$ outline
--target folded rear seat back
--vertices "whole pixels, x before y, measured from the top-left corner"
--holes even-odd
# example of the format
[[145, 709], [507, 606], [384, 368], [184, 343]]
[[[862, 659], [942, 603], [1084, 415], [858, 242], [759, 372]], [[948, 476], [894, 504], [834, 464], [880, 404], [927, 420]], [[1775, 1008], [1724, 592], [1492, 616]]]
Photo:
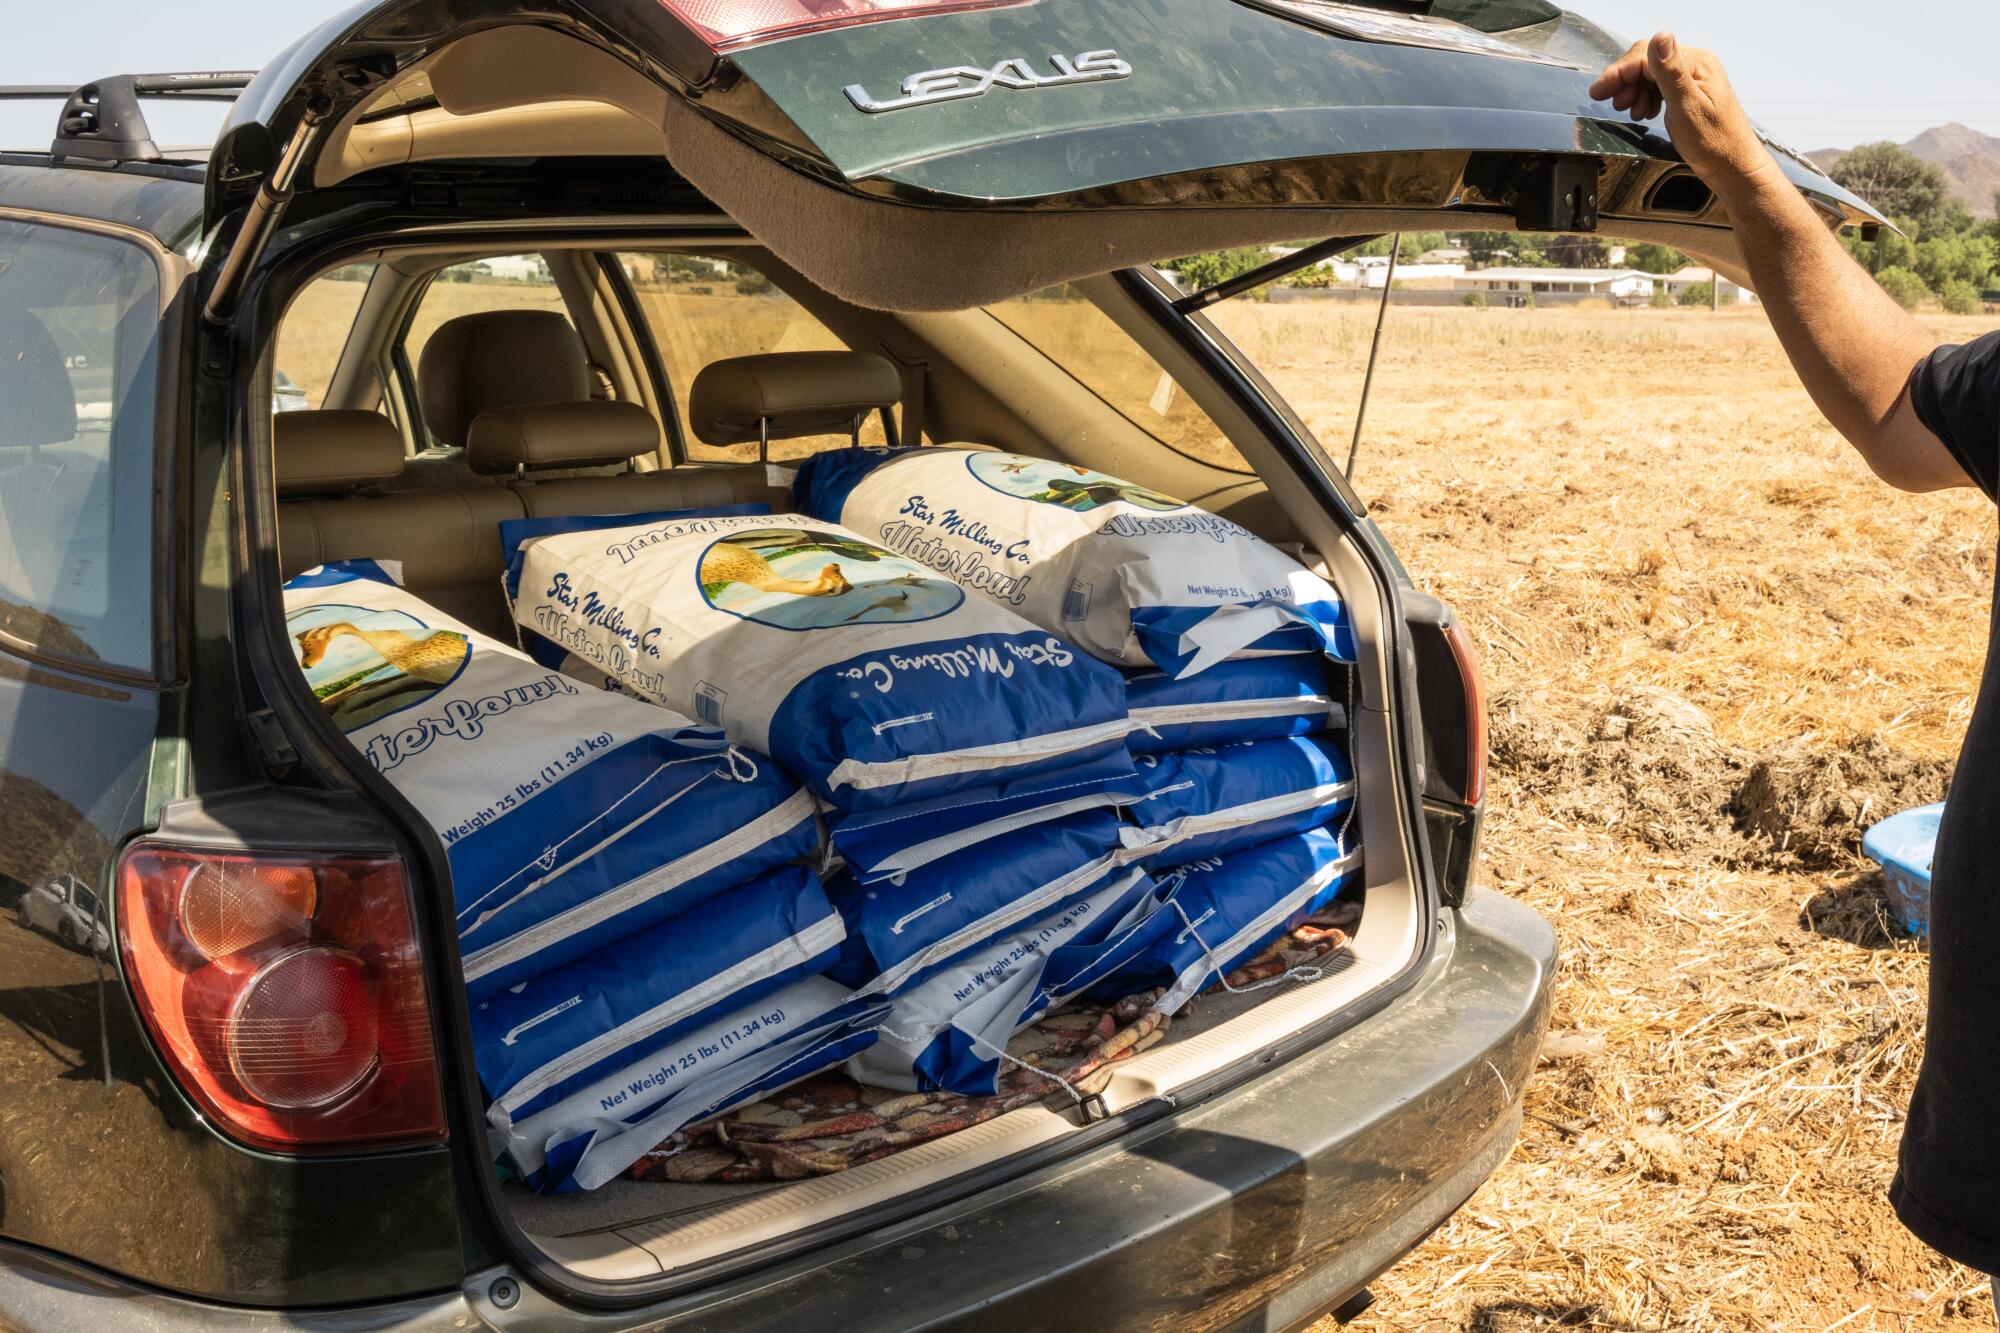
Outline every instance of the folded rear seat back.
[[342, 561], [373, 560], [399, 564], [402, 585], [439, 610], [485, 634], [511, 642], [511, 622], [495, 582], [500, 565], [499, 523], [524, 516], [521, 499], [501, 485], [381, 491], [402, 477], [407, 460], [401, 435], [387, 418], [371, 411], [280, 412], [273, 422], [281, 576], [288, 580], [311, 568]]

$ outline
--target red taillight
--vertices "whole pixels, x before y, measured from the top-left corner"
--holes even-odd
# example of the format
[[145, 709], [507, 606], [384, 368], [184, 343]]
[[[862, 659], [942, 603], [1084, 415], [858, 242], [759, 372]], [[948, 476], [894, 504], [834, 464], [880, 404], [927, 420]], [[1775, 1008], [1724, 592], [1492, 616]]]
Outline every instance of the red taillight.
[[665, 7], [692, 28], [718, 52], [754, 42], [872, 21], [948, 11], [998, 7], [1031, 2], [1027, 0], [660, 0]]
[[1444, 634], [1457, 666], [1464, 690], [1466, 757], [1464, 800], [1467, 805], [1478, 805], [1483, 799], [1487, 772], [1488, 718], [1487, 701], [1483, 677], [1471, 638], [1463, 623], [1454, 619], [1445, 627]]
[[137, 1006], [178, 1082], [221, 1129], [254, 1146], [279, 1149], [379, 1146], [440, 1140], [445, 1124], [429, 1010], [400, 860], [386, 856], [311, 857], [198, 850], [141, 842], [125, 852], [117, 874], [120, 947]]

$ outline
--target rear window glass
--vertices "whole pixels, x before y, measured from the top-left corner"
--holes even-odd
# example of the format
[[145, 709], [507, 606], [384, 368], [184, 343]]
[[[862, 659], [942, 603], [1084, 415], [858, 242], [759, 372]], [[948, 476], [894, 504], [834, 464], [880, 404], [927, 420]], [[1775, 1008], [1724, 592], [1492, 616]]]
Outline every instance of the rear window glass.
[[327, 392], [359, 313], [360, 303], [376, 270], [373, 263], [358, 263], [337, 268], [311, 282], [290, 305], [279, 331], [275, 360], [274, 410], [318, 410], [326, 405]]
[[[729, 257], [684, 252], [619, 254], [618, 261], [632, 286], [665, 368], [691, 462], [756, 462], [759, 448], [756, 443], [720, 445], [704, 443], [688, 413], [688, 397], [693, 381], [705, 365], [733, 357], [795, 351], [846, 350], [846, 343], [762, 273]], [[836, 435], [771, 441], [768, 456], [772, 461], [791, 461], [850, 443], [850, 435]], [[860, 438], [866, 445], [883, 443], [884, 433], [878, 413], [864, 422]]]
[[41, 651], [141, 670], [151, 666], [152, 536], [159, 287], [156, 263], [136, 245], [94, 234], [49, 226], [0, 221], [0, 632]]
[[987, 311], [1143, 431], [1170, 448], [1204, 463], [1245, 474], [1254, 471], [1218, 426], [1141, 345], [1072, 286], [1065, 284], [1016, 300], [989, 306]]

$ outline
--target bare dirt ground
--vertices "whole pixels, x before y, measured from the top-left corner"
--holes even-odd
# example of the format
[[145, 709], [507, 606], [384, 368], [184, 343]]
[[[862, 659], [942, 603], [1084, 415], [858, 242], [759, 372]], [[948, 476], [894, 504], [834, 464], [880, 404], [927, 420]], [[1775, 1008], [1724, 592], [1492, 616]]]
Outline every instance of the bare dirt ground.
[[[1901, 807], [1939, 799], [1965, 725], [1985, 639], [1996, 535], [1992, 508], [1970, 493], [1908, 498], [1876, 484], [1798, 390], [1758, 313], [1414, 310], [1394, 314], [1357, 485], [1420, 583], [1458, 606], [1480, 639], [1493, 700], [1493, 785], [1482, 881], [1546, 913], [1564, 941], [1553, 1031], [1516, 1155], [1456, 1218], [1375, 1287], [1381, 1303], [1355, 1327], [1368, 1330], [1687, 1329], [1991, 1330], [1995, 1316], [1981, 1276], [1942, 1260], [1900, 1229], [1884, 1197], [1924, 1037], [1925, 954], [1887, 929], [1881, 880], [1856, 855], [1860, 828]], [[1230, 313], [1231, 331], [1266, 360], [1293, 359], [1275, 378], [1342, 457], [1368, 313], [1269, 306]], [[1962, 340], [1991, 322], [1938, 319], [1939, 333]]]

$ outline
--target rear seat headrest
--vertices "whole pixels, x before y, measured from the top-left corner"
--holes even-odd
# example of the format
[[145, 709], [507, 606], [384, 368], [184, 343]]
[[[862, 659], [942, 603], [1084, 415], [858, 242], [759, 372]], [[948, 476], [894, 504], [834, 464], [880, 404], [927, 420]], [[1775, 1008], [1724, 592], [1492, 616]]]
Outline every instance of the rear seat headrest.
[[580, 468], [619, 463], [659, 450], [659, 425], [648, 410], [631, 402], [583, 401], [500, 408], [483, 412], [472, 424], [466, 446], [466, 463], [474, 473], [489, 475], [512, 473], [518, 468]]
[[584, 401], [590, 398], [588, 363], [582, 342], [563, 314], [549, 310], [496, 310], [460, 316], [440, 326], [425, 345], [418, 370], [419, 401], [426, 425], [438, 440], [452, 446], [465, 446], [472, 423], [490, 409], [547, 403]]
[[279, 412], [274, 418], [273, 432], [276, 485], [279, 496], [331, 496], [392, 481], [401, 475], [406, 464], [404, 442], [395, 425], [379, 412], [354, 410]]
[[858, 417], [896, 405], [901, 396], [900, 376], [894, 364], [879, 354], [851, 351], [812, 351], [745, 356], [713, 362], [699, 372], [690, 388], [688, 412], [695, 433], [705, 444], [720, 445], [759, 441], [761, 424], [771, 439], [849, 432]]

